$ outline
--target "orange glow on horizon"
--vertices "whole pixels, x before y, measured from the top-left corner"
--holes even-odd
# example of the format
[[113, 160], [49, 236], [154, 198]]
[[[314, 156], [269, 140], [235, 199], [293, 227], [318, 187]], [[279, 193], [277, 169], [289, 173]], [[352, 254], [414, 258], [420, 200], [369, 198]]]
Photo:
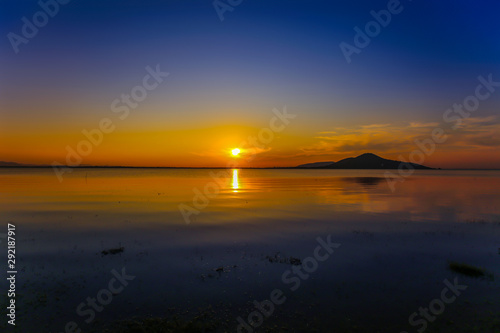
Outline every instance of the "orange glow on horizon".
[[[413, 142], [427, 139], [433, 127], [426, 124], [414, 124], [410, 125], [402, 123], [397, 125], [379, 124], [333, 128], [329, 131], [321, 132], [303, 127], [298, 128], [291, 126], [268, 142], [261, 142], [258, 136], [260, 128], [240, 125], [224, 125], [201, 128], [188, 128], [158, 131], [147, 128], [133, 130], [118, 128], [115, 132], [103, 134], [102, 141], [98, 144], [81, 144], [90, 141], [77, 126], [62, 130], [56, 127], [50, 128], [50, 134], [44, 134], [48, 129], [31, 129], [20, 132], [13, 126], [0, 133], [0, 161], [39, 165], [51, 165], [54, 161], [61, 165], [69, 165], [68, 160], [72, 162], [79, 161], [79, 166], [192, 167], [226, 167], [230, 161], [238, 162], [237, 167], [291, 167], [307, 163], [326, 161], [335, 161], [369, 152], [376, 154], [384, 158], [400, 160], [400, 156], [407, 160], [411, 152], [420, 148]], [[470, 119], [466, 131], [453, 133], [453, 140], [437, 145], [434, 153], [428, 156], [424, 154], [425, 159], [422, 164], [437, 168], [500, 168], [499, 147], [478, 139], [478, 135], [494, 135], [500, 128], [500, 124], [478, 125]], [[80, 159], [75, 155], [81, 148]], [[95, 134], [92, 140], [96, 141], [99, 137]], [[90, 152], [85, 151], [91, 146]]]

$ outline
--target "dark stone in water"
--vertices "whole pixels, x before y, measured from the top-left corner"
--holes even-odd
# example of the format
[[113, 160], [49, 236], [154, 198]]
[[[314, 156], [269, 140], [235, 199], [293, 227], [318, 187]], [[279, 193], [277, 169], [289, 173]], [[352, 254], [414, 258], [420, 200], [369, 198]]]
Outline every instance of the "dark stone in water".
[[280, 263], [289, 264], [297, 266], [302, 264], [301, 260], [299, 258], [291, 257], [281, 257], [280, 253], [279, 252], [272, 256], [266, 256], [266, 260], [267, 259], [272, 263]]
[[101, 253], [103, 256], [106, 255], [110, 254], [113, 255], [124, 252], [124, 247], [118, 247], [120, 248], [116, 248], [105, 250], [104, 249]]

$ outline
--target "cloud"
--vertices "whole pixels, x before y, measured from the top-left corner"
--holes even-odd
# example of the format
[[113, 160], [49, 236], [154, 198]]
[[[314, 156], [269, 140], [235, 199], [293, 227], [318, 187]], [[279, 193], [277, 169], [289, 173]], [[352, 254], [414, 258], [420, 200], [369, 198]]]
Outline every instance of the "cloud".
[[370, 125], [362, 125], [361, 128], [369, 129], [372, 128], [381, 128], [388, 127], [391, 125], [389, 124], [372, 124]]
[[470, 117], [462, 120], [463, 124], [467, 125], [480, 124], [488, 125], [489, 124], [498, 124], [498, 117], [493, 115], [492, 116], [482, 117]]
[[272, 148], [271, 147], [263, 148], [255, 147], [251, 147], [253, 148], [243, 149], [242, 154], [244, 155], [248, 154], [249, 155], [256, 155], [268, 152], [272, 150]]
[[439, 125], [439, 123], [435, 122], [427, 123], [415, 122], [411, 122], [410, 125], [410, 127], [415, 128], [432, 127], [438, 127]]
[[500, 136], [493, 137], [489, 135], [484, 135], [480, 136], [477, 136], [469, 138], [468, 143], [475, 146], [484, 147], [500, 147]]
[[[333, 128], [332, 130], [319, 132], [315, 143], [300, 147], [301, 155], [344, 155], [348, 153], [353, 155], [367, 151], [376, 152], [393, 153], [410, 152], [416, 148], [415, 141], [430, 138], [434, 129], [440, 127], [440, 123], [430, 122], [426, 123], [420, 122], [412, 122], [399, 124], [372, 124], [356, 126], [349, 128]], [[465, 118], [460, 129], [450, 133], [448, 141], [441, 145], [441, 149], [452, 149], [491, 148], [500, 147], [500, 124], [496, 116]]]

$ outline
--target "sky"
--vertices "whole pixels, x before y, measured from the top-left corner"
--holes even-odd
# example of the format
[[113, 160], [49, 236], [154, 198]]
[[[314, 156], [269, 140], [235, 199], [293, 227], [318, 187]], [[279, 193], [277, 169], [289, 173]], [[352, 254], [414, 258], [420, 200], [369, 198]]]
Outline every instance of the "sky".
[[[31, 164], [208, 167], [235, 165], [245, 167], [291, 166], [318, 161], [333, 161], [370, 152], [386, 158], [412, 160], [432, 167], [451, 168], [500, 168], [500, 82], [500, 52], [499, 1], [419, 0], [392, 1], [196, 0], [95, 1], [91, 0], [0, 0], [0, 153], [0, 160]], [[465, 103], [471, 111], [458, 112], [454, 106]], [[230, 154], [233, 148], [241, 148], [238, 157]]]

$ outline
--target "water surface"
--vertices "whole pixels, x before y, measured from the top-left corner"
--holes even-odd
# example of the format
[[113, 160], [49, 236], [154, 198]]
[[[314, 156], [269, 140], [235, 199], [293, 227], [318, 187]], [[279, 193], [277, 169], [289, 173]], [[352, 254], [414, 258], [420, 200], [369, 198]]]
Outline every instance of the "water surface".
[[[444, 280], [457, 278], [469, 287], [427, 330], [453, 331], [456, 325], [493, 325], [498, 322], [498, 291], [500, 223], [500, 171], [417, 171], [391, 191], [382, 171], [371, 170], [139, 169], [75, 169], [60, 182], [51, 169], [5, 169], [0, 169], [0, 204], [2, 224], [15, 223], [17, 230], [19, 303], [18, 332], [63, 331], [67, 321], [75, 321], [84, 332], [135, 316], [167, 316], [172, 313], [187, 316], [209, 305], [234, 333], [238, 316], [245, 318], [254, 310], [252, 302], [266, 300], [273, 289], [280, 288], [287, 292], [287, 300], [261, 325], [262, 329], [284, 324], [297, 328], [305, 323], [321, 331], [334, 327], [340, 331], [417, 331], [408, 322], [408, 316], [440, 295]], [[319, 237], [329, 236], [341, 246], [292, 292], [281, 276], [292, 265], [268, 261], [268, 257], [303, 259], [313, 255]], [[89, 323], [75, 312], [77, 306], [106, 286], [112, 275], [111, 270], [123, 268], [136, 278]], [[458, 275], [447, 268], [450, 260], [483, 267], [497, 277], [494, 281]], [[102, 250], [124, 247], [124, 253], [102, 256]], [[192, 213], [186, 220], [179, 207]]]

